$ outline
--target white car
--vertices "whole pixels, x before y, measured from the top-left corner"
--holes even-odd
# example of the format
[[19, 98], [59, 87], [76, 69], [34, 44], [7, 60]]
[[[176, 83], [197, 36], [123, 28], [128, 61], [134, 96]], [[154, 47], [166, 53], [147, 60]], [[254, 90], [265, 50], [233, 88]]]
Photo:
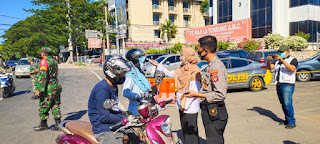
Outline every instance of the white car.
[[20, 78], [22, 76], [29, 76], [30, 70], [30, 63], [28, 62], [28, 58], [21, 58], [18, 62], [16, 67], [15, 70], [15, 74], [17, 78]]
[[[166, 69], [170, 70], [170, 71], [175, 69], [181, 65], [180, 58], [180, 54], [167, 54], [169, 55], [165, 55], [158, 58], [156, 60], [158, 63], [163, 65]], [[145, 67], [144, 73], [146, 77], [151, 78], [155, 77], [155, 66], [151, 65], [153, 64], [147, 63], [147, 65]]]

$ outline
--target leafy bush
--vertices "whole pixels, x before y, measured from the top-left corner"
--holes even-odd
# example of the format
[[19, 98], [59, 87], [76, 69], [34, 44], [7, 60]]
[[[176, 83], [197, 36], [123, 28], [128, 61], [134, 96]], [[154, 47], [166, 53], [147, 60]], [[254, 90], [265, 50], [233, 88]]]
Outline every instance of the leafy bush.
[[281, 44], [282, 46], [281, 42], [284, 38], [283, 36], [279, 34], [275, 34], [269, 33], [268, 35], [264, 36], [265, 42], [268, 46], [274, 48], [278, 48]]
[[289, 36], [287, 37], [281, 41], [281, 44], [288, 46], [293, 49], [301, 48], [305, 48], [307, 45], [307, 40], [299, 36]]
[[85, 66], [87, 65], [81, 62], [80, 62], [75, 65], [80, 66]]
[[166, 53], [165, 50], [164, 50], [153, 48], [154, 49], [149, 49], [145, 51], [149, 54], [163, 53]]
[[228, 42], [218, 41], [217, 46], [218, 50], [220, 51], [227, 50], [229, 48], [230, 44], [230, 42]]
[[310, 34], [309, 33], [305, 33], [301, 31], [297, 32], [299, 33], [295, 33], [295, 36], [299, 36], [303, 38], [308, 41], [310, 36]]
[[260, 43], [254, 40], [246, 39], [245, 38], [242, 42], [238, 43], [237, 47], [240, 48], [241, 48], [249, 52], [252, 52], [256, 50], [262, 49], [262, 47]]
[[236, 43], [230, 43], [228, 47], [228, 50], [234, 50], [238, 49], [238, 44]]

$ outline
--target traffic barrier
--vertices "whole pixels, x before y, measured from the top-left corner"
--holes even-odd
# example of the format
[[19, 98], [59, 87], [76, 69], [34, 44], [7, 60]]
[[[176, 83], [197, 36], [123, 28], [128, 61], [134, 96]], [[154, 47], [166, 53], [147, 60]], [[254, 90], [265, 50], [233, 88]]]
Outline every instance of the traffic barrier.
[[[175, 103], [176, 96], [175, 95], [175, 82], [174, 78], [164, 78], [163, 81], [160, 86], [160, 90], [158, 96], [156, 96], [155, 100], [158, 102], [165, 101], [169, 101], [167, 100], [173, 99], [173, 102], [170, 103], [173, 104]], [[148, 79], [151, 85], [151, 86], [155, 85], [155, 78], [150, 78]]]

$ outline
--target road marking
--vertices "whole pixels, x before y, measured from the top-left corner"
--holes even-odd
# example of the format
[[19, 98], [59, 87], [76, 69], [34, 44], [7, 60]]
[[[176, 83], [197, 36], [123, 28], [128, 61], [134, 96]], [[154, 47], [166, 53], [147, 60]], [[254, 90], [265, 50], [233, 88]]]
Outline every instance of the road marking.
[[4, 98], [0, 98], [0, 102], [2, 99]]
[[311, 111], [315, 110], [320, 109], [320, 107], [315, 108], [309, 109], [308, 109], [296, 112], [297, 113], [303, 113], [304, 112]]
[[[90, 71], [96, 75], [101, 82], [102, 79], [98, 74], [91, 70]], [[119, 100], [118, 107], [119, 105], [120, 109], [122, 109], [126, 110], [122, 104], [121, 104]]]
[[95, 74], [98, 78], [100, 80], [102, 80], [98, 74], [91, 70], [90, 71]]

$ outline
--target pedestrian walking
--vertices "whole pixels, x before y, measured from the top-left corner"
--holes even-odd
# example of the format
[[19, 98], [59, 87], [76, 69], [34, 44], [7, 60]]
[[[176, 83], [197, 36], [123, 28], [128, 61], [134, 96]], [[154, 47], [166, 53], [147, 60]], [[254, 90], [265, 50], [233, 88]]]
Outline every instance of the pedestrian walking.
[[[36, 88], [37, 82], [37, 78], [39, 71], [39, 64], [35, 62], [35, 58], [31, 57], [28, 60], [30, 64], [30, 71], [29, 76], [30, 76], [32, 80], [33, 92], [34, 94], [37, 90], [37, 86]], [[40, 96], [35, 96], [35, 95], [30, 98], [32, 99], [38, 99], [39, 97]]]
[[183, 47], [182, 49], [180, 58], [181, 64], [176, 70], [170, 71], [163, 67], [163, 65], [154, 60], [150, 62], [152, 64], [156, 66], [156, 71], [162, 73], [167, 77], [174, 77], [176, 85], [177, 91], [176, 93], [177, 99], [176, 99], [179, 110], [181, 127], [182, 131], [182, 140], [183, 144], [198, 144], [199, 142], [198, 129], [197, 120], [200, 109], [199, 105], [199, 101], [197, 97], [192, 98], [188, 98], [184, 97], [186, 91], [192, 90], [198, 92], [200, 88], [201, 84], [201, 77], [200, 68], [195, 64], [199, 61], [195, 54], [195, 50], [190, 47]]
[[37, 90], [35, 93], [36, 96], [39, 96], [40, 100], [39, 107], [40, 105], [39, 112], [41, 122], [39, 126], [34, 127], [35, 132], [36, 131], [42, 131], [48, 129], [47, 120], [49, 116], [49, 114], [50, 108], [55, 121], [55, 126], [50, 129], [55, 131], [59, 130], [58, 124], [59, 125], [61, 121], [61, 117], [60, 104], [61, 103], [60, 96], [62, 90], [62, 86], [58, 80], [58, 63], [52, 56], [52, 49], [48, 47], [44, 47], [41, 51], [41, 57], [44, 59], [41, 59], [40, 64], [39, 75], [37, 79], [38, 81], [37, 86]]
[[227, 89], [227, 72], [226, 68], [219, 58], [218, 58], [216, 54], [217, 46], [217, 39], [213, 36], [204, 36], [198, 40], [198, 48], [197, 52], [201, 60], [205, 60], [209, 63], [205, 73], [203, 76], [203, 79], [199, 93], [192, 90], [188, 91], [189, 94], [184, 95], [187, 97], [201, 97], [200, 104], [202, 118], [205, 129], [206, 137], [206, 142], [209, 144], [224, 144], [224, 136], [223, 136], [228, 119], [228, 115], [225, 103], [224, 101], [226, 97]]
[[[294, 115], [294, 110], [292, 102], [292, 96], [294, 92], [295, 87], [296, 73], [296, 69], [298, 65], [298, 63], [297, 59], [291, 56], [290, 57], [289, 47], [284, 45], [279, 47], [279, 55], [270, 55], [266, 58], [268, 59], [267, 64], [267, 68], [270, 70], [274, 70], [274, 78], [276, 85], [276, 89], [278, 97], [279, 100], [282, 106], [282, 109], [285, 115], [285, 121], [281, 122], [280, 121], [280, 125], [286, 125], [285, 128], [290, 129], [291, 129], [296, 127]], [[272, 63], [269, 61], [273, 59], [277, 60]]]

